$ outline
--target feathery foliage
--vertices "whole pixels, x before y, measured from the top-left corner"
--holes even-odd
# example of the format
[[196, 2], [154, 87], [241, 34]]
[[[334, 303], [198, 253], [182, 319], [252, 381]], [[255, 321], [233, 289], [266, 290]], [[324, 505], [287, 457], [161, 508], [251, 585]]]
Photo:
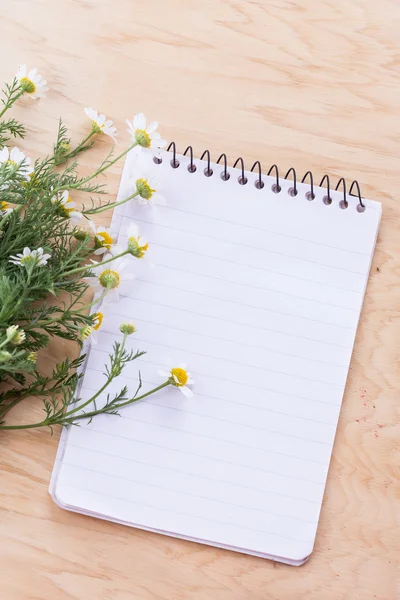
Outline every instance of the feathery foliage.
[[[139, 395], [142, 385], [140, 374], [138, 386], [133, 396], [129, 396], [125, 386], [118, 394], [104, 396], [110, 383], [121, 374], [125, 366], [141, 356], [142, 352], [131, 352], [125, 349], [129, 328], [122, 329], [122, 341], [115, 344], [109, 356], [109, 364], [105, 366], [105, 383], [89, 400], [82, 400], [79, 396], [80, 369], [85, 359], [84, 354], [74, 360], [66, 358], [55, 366], [50, 377], [41, 373], [37, 363], [37, 353], [48, 345], [51, 340], [59, 338], [72, 341], [81, 347], [84, 339], [96, 328], [96, 314], [89, 315], [89, 309], [109, 291], [106, 286], [103, 294], [87, 305], [84, 299], [88, 286], [87, 277], [93, 276], [93, 264], [89, 261], [96, 247], [96, 238], [90, 227], [77, 227], [73, 222], [73, 216], [89, 225], [89, 216], [114, 207], [122, 202], [92, 200], [90, 208], [77, 211], [69, 195], [71, 190], [100, 195], [107, 193], [104, 184], [97, 183], [96, 178], [123, 157], [138, 141], [114, 158], [112, 149], [94, 173], [82, 178], [78, 171], [78, 156], [95, 144], [95, 137], [103, 130], [93, 121], [91, 132], [74, 148], [66, 127], [60, 119], [57, 137], [51, 154], [31, 166], [29, 160], [17, 149], [9, 150], [6, 145], [15, 138], [25, 138], [25, 127], [13, 118], [2, 118], [23, 93], [31, 93], [35, 88], [34, 81], [15, 79], [4, 87], [0, 113], [0, 380], [3, 390], [0, 394], [0, 430], [8, 430], [80, 423], [80, 419], [90, 419], [100, 413], [116, 414], [122, 407], [142, 399], [174, 382], [169, 378], [152, 391]], [[37, 398], [43, 402], [44, 418], [38, 422], [16, 425], [6, 422], [10, 412], [21, 400]], [[110, 262], [130, 252], [129, 248], [118, 255], [105, 259]], [[137, 195], [136, 191], [123, 202]]]

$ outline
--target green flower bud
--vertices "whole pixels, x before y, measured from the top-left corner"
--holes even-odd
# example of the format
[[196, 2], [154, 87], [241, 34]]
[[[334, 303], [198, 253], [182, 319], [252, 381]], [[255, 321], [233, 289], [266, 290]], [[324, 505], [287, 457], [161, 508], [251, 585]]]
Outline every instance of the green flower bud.
[[36, 363], [37, 360], [37, 356], [39, 354], [35, 351], [29, 352], [26, 358], [29, 362]]
[[133, 323], [123, 322], [120, 326], [120, 330], [122, 334], [129, 335], [133, 334], [136, 332], [136, 328], [134, 324]]
[[11, 358], [11, 356], [10, 352], [1, 350], [0, 353], [0, 362], [5, 362]]

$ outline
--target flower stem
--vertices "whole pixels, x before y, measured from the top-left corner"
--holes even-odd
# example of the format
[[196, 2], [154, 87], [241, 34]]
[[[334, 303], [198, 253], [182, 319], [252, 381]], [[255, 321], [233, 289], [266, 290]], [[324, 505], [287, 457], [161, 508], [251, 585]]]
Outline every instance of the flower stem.
[[86, 215], [90, 214], [98, 214], [107, 210], [116, 208], [116, 207], [121, 205], [138, 196], [140, 192], [136, 192], [131, 195], [125, 199], [119, 202], [115, 202], [108, 204], [107, 205], [92, 209], [88, 209], [87, 211], [82, 211], [82, 214]]
[[90, 181], [105, 171], [112, 166], [127, 154], [131, 150], [139, 143], [135, 141], [134, 143], [130, 145], [127, 149], [117, 156], [115, 159], [108, 161], [104, 164], [91, 175], [81, 180], [75, 184], [72, 183], [56, 188], [55, 193], [59, 192], [59, 191], [67, 189], [73, 189], [77, 187], [81, 188], [82, 186]]
[[106, 260], [102, 261], [98, 263], [94, 263], [68, 271], [64, 274], [64, 276], [68, 276], [73, 274], [102, 266], [115, 260], [129, 253], [129, 250], [126, 250], [121, 253]]
[[94, 300], [90, 303], [87, 305], [86, 305], [79, 310], [74, 313], [75, 314], [81, 314], [81, 313], [86, 311], [92, 307], [93, 306], [99, 303], [103, 300], [107, 293], [107, 290], [105, 290], [98, 298], [94, 298]]
[[82, 151], [87, 149], [87, 148], [92, 146], [94, 142], [90, 142], [92, 143], [87, 147], [85, 147], [88, 141], [97, 133], [95, 128], [92, 127], [92, 129], [90, 133], [72, 150], [61, 156], [60, 159], [64, 162], [72, 158], [73, 158]]
[[169, 379], [168, 380], [158, 386], [147, 392], [135, 398], [132, 398], [124, 402], [120, 403], [116, 406], [117, 409], [122, 408], [128, 405], [132, 404], [137, 401], [142, 400], [147, 397], [167, 387], [172, 384], [171, 383]]
[[[105, 290], [100, 296], [95, 298], [92, 302], [84, 306], [76, 311], [70, 312], [70, 308], [62, 312], [67, 318], [71, 315], [79, 315], [86, 311], [103, 300], [106, 295], [108, 290]], [[42, 321], [34, 322], [30, 325], [23, 325], [23, 330], [27, 331], [45, 326], [50, 325], [55, 322], [62, 323], [59, 316], [53, 318]]]
[[[167, 387], [172, 384], [168, 380], [163, 383], [149, 391], [139, 396], [131, 398], [128, 400], [115, 405], [114, 408], [116, 410], [142, 400], [151, 395]], [[75, 419], [82, 419], [91, 418], [95, 416], [101, 412], [101, 408], [100, 410], [96, 410], [79, 415], [80, 414], [76, 415]], [[80, 410], [84, 406], [82, 405], [75, 410]], [[92, 399], [84, 404], [86, 406]], [[72, 413], [66, 413], [64, 416], [71, 414]]]
[[[58, 422], [50, 418], [37, 423], [18, 425], [0, 425], [0, 430], [9, 430], [28, 429], [37, 428], [45, 426], [50, 426], [58, 424], [63, 424], [63, 422]], [[124, 402], [115, 405], [113, 408], [117, 410], [126, 406], [142, 400], [151, 395], [171, 385], [170, 381], [168, 379], [167, 381], [140, 396], [132, 398]], [[72, 411], [63, 414], [60, 418], [64, 419], [69, 417], [67, 416], [80, 410], [85, 406], [94, 401], [103, 390], [105, 386], [103, 386], [92, 398]], [[75, 420], [84, 419], [89, 419], [104, 411], [101, 409], [100, 409], [82, 414], [75, 415]]]
[[[82, 404], [67, 412], [63, 416], [64, 418], [68, 418], [72, 415], [79, 411], [80, 411], [88, 405], [95, 401], [99, 396], [106, 388], [109, 384], [111, 379], [114, 378], [114, 374], [112, 371], [103, 386], [88, 400]], [[123, 353], [125, 346], [127, 334], [124, 334], [121, 346], [115, 358], [117, 360]]]
[[7, 110], [12, 107], [15, 102], [24, 94], [25, 90], [23, 86], [18, 83], [16, 78], [14, 78], [13, 82], [8, 90], [7, 99], [6, 101], [2, 101], [5, 107], [0, 111], [0, 119], [4, 115]]

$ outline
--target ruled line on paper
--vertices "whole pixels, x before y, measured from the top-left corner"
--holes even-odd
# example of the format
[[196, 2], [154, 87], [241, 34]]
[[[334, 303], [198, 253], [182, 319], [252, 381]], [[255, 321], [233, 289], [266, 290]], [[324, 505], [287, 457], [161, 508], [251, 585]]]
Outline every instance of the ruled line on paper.
[[[331, 288], [336, 290], [343, 291], [360, 296], [362, 295], [362, 291], [358, 291], [345, 287], [327, 283], [310, 278], [302, 277], [292, 274], [284, 273], [280, 271], [271, 269], [267, 269], [256, 266], [249, 263], [237, 262], [237, 261], [210, 255], [203, 254], [187, 248], [183, 249], [175, 246], [171, 246], [158, 242], [152, 241], [146, 237], [153, 248], [162, 248], [185, 253], [185, 255], [190, 254], [195, 256], [233, 265], [236, 267], [242, 267], [265, 273], [271, 273], [286, 278], [297, 280], [308, 283], [312, 283], [323, 288]], [[157, 263], [165, 267], [169, 266], [162, 263]], [[253, 286], [249, 285], [247, 286], [259, 289], [258, 286]], [[265, 291], [269, 291], [269, 288], [260, 288]], [[121, 235], [122, 240], [127, 237], [125, 236]]]
[[[352, 273], [352, 274], [365, 276], [365, 271], [358, 271], [335, 266], [304, 258], [300, 258], [297, 256], [274, 251], [256, 246], [252, 246], [241, 241], [239, 246], [266, 253], [270, 255], [277, 255], [308, 263], [326, 267], [330, 269], [341, 271], [347, 273]], [[202, 238], [210, 239], [228, 244], [231, 244], [235, 242], [220, 238], [200, 233], [188, 232], [187, 230], [178, 228], [176, 226], [172, 227], [163, 223], [156, 221], [149, 221], [136, 217], [127, 216], [126, 219], [135, 222], [143, 223], [148, 225], [162, 227], [167, 229], [184, 233], [189, 233], [192, 235], [196, 235]]]
[[[159, 511], [170, 513], [192, 518], [201, 521], [205, 520], [203, 516], [200, 517], [192, 513], [168, 509], [154, 505], [149, 502], [143, 503], [118, 496], [117, 495], [104, 492], [99, 493], [95, 490], [88, 488], [84, 488], [75, 484], [68, 483], [68, 487], [77, 489], [82, 492], [89, 492], [102, 496], [116, 499], [131, 505], [135, 505], [142, 506], [146, 508], [153, 508]], [[211, 518], [207, 515], [207, 522], [211, 522], [237, 529], [240, 531], [244, 529], [249, 531], [253, 531], [257, 533], [263, 533], [278, 539], [282, 539], [282, 538], [301, 543], [307, 543], [309, 539], [305, 540], [285, 535], [280, 533], [278, 534], [257, 528], [251, 528], [245, 525], [236, 525], [232, 523]]]
[[[247, 290], [252, 289], [265, 292], [272, 294], [284, 296], [321, 304], [325, 307], [329, 308], [330, 307], [337, 308], [355, 313], [359, 313], [359, 308], [352, 308], [345, 306], [324, 302], [324, 301], [315, 299], [286, 292], [265, 288], [248, 284], [240, 283], [235, 280], [231, 280], [202, 273], [197, 272], [192, 269], [188, 270], [176, 267], [158, 262], [156, 266], [192, 275], [196, 275], [210, 279], [214, 279], [224, 283], [232, 283], [238, 286], [245, 287]], [[357, 295], [362, 296], [361, 292]]]
[[[311, 419], [311, 418], [271, 409], [235, 401], [206, 394], [196, 391], [195, 397], [197, 396], [209, 399], [234, 405], [248, 408], [252, 410], [286, 416], [296, 419], [303, 420], [312, 423], [317, 423], [322, 425], [335, 426], [337, 419], [335, 418], [334, 422], [325, 421], [318, 419]], [[154, 381], [141, 378], [142, 383], [154, 386], [159, 385], [159, 381]], [[138, 380], [128, 376], [129, 375], [124, 375], [124, 380], [127, 379], [138, 384]], [[92, 388], [88, 385], [84, 385], [84, 389], [96, 393], [97, 390]], [[101, 373], [103, 372], [92, 367], [88, 366], [87, 370], [91, 370], [97, 373]], [[313, 402], [327, 404], [324, 402], [313, 400], [309, 400], [309, 402]], [[329, 406], [336, 406], [338, 405], [329, 404]], [[157, 404], [151, 400], [152, 403]], [[164, 406], [163, 404], [158, 406]]]
[[[244, 343], [241, 340], [235, 341], [211, 335], [207, 333], [204, 333], [181, 328], [152, 320], [146, 320], [141, 318], [135, 317], [135, 322], [140, 323], [141, 322], [162, 327], [169, 329], [203, 337], [210, 339], [232, 344], [240, 344], [241, 347], [245, 347], [252, 348], [266, 352], [274, 352], [275, 355], [286, 356], [312, 362], [333, 366], [340, 368], [347, 368], [347, 364], [338, 364], [332, 361], [326, 361], [307, 357], [307, 356], [283, 352], [262, 346]], [[115, 333], [102, 326], [102, 332], [112, 335]], [[154, 303], [149, 301], [148, 304], [152, 304]], [[119, 313], [112, 313], [119, 316]]]
[[[262, 469], [255, 466], [237, 462], [227, 461], [217, 456], [212, 457], [213, 462], [229, 465], [236, 467], [237, 466], [259, 472], [265, 474], [275, 475], [284, 479], [292, 479], [324, 487], [326, 481], [320, 481], [290, 474], [284, 474], [280, 471], [274, 471], [267, 469]], [[148, 440], [144, 441], [131, 436], [129, 437], [107, 431], [103, 431], [98, 429], [88, 427], [88, 430], [98, 434], [107, 436], [118, 439], [122, 439], [131, 442], [137, 442], [144, 445], [159, 448], [165, 450], [165, 445], [157, 444]], [[194, 453], [188, 450], [185, 450], [185, 454], [202, 459], [209, 460], [210, 456]], [[309, 462], [307, 459], [295, 457], [298, 461]], [[168, 450], [178, 451], [175, 448], [168, 447]], [[294, 458], [291, 456], [283, 455], [287, 458]], [[280, 454], [272, 451], [271, 454]], [[306, 501], [303, 497], [298, 499]], [[312, 503], [316, 501], [307, 500]]]
[[[232, 421], [226, 418], [221, 418], [194, 412], [193, 410], [190, 410], [190, 415], [212, 420], [223, 423], [228, 423], [253, 430], [279, 435], [293, 439], [296, 439], [326, 446], [331, 446], [331, 442], [325, 442], [318, 440], [311, 439], [310, 437], [304, 437], [276, 430], [268, 429], [261, 427], [244, 423], [240, 423], [236, 421]], [[188, 411], [179, 408], [157, 403], [152, 400], [151, 402], [151, 406], [156, 406], [167, 410], [179, 412], [186, 414]], [[85, 390], [96, 391], [85, 385]], [[132, 418], [126, 415], [127, 420], [136, 420]], [[302, 419], [311, 422], [309, 419]], [[291, 417], [295, 419], [297, 417]]]
[[[152, 305], [190, 314], [206, 318], [229, 323], [236, 326], [238, 324], [244, 328], [250, 327], [248, 328], [275, 333], [293, 338], [300, 339], [320, 344], [346, 349], [348, 349], [348, 345], [340, 344], [324, 341], [295, 334], [285, 332], [278, 329], [275, 330], [267, 328], [261, 325], [256, 325], [239, 322], [217, 316], [209, 315], [178, 306], [174, 306], [157, 302], [153, 300], [144, 300], [135, 296], [134, 298], [135, 302], [139, 302], [145, 304], [152, 304]], [[152, 282], [138, 278], [136, 278], [136, 281], [140, 281], [145, 283], [157, 285], [164, 285], [158, 283]], [[298, 317], [294, 314], [292, 318], [297, 318], [309, 320], [307, 317]], [[121, 294], [120, 298], [132, 298], [129, 296], [123, 295]], [[162, 286], [171, 289], [176, 289], [176, 288], [168, 286]], [[335, 324], [325, 323], [335, 328]], [[230, 302], [227, 300], [219, 300], [222, 302]], [[190, 294], [193, 292], [185, 291], [186, 293]], [[236, 304], [247, 307], [247, 305]], [[204, 294], [195, 294], [199, 296]], [[120, 313], [112, 313], [116, 315]]]
[[[233, 442], [225, 439], [217, 438], [204, 434], [177, 428], [159, 423], [155, 423], [136, 417], [132, 418], [125, 414], [124, 417], [125, 420], [137, 422], [149, 425], [153, 427], [158, 427], [166, 430], [179, 432], [188, 435], [228, 444], [232, 444]], [[234, 444], [241, 447], [258, 451], [266, 454], [267, 455], [274, 454], [291, 458], [295, 458], [298, 460], [302, 460], [307, 463], [311, 463], [321, 465], [325, 465], [327, 460], [318, 460], [296, 456], [275, 450], [271, 450], [243, 443], [239, 441], [235, 441]], [[309, 440], [301, 439], [301, 441], [309, 441], [314, 443]], [[331, 444], [327, 444], [327, 446], [331, 446]]]
[[[248, 388], [253, 388], [264, 392], [268, 392], [268, 391], [286, 396], [292, 397], [297, 399], [320, 403], [336, 407], [340, 406], [340, 403], [335, 403], [324, 400], [318, 400], [311, 398], [303, 396], [292, 394], [278, 390], [264, 387], [265, 386], [257, 386], [251, 383], [243, 382], [235, 380], [229, 379], [229, 380], [199, 372], [191, 369], [191, 374], [211, 379], [218, 379], [219, 381], [232, 383], [242, 385]], [[160, 363], [154, 363], [153, 361], [144, 359], [142, 355], [139, 360], [148, 364], [155, 366], [156, 368], [160, 368]], [[96, 347], [95, 350], [109, 356], [109, 351], [101, 349], [100, 347]], [[101, 372], [103, 372], [96, 369], [92, 369]], [[128, 378], [126, 375], [123, 376]]]
[[[316, 246], [324, 247], [356, 255], [365, 256], [369, 257], [371, 254], [352, 250], [348, 250], [348, 249], [321, 243], [305, 238], [299, 237], [284, 233], [258, 227], [246, 223], [246, 228], [257, 230], [264, 233], [268, 233], [312, 244]], [[213, 216], [206, 215], [201, 213], [197, 213], [168, 205], [162, 208], [169, 210], [186, 213], [194, 216], [221, 222], [236, 226], [243, 227], [243, 223], [231, 221]], [[127, 218], [132, 218], [131, 216], [127, 216]]]
[[[230, 485], [251, 491], [278, 496], [289, 499], [314, 505], [319, 505], [319, 501], [307, 499], [270, 490], [241, 485], [232, 481], [225, 480], [215, 477], [211, 477], [201, 474], [196, 473], [197, 477], [214, 482]], [[98, 455], [99, 454], [114, 458], [120, 458], [133, 464], [139, 464], [157, 468], [161, 468], [164, 470], [192, 476], [192, 472], [174, 468], [170, 466], [158, 465], [154, 463], [137, 459], [129, 458], [125, 456], [121, 457], [116, 454], [110, 454], [98, 449], [94, 450], [90, 448], [76, 444], [70, 443], [68, 446]], [[284, 479], [287, 477], [302, 481], [310, 482], [307, 480], [278, 474]], [[191, 455], [206, 460], [210, 459], [201, 455], [193, 454]], [[97, 430], [91, 430], [97, 435], [101, 435], [104, 433]], [[266, 475], [271, 472], [264, 470], [259, 470]], [[149, 444], [146, 442], [141, 442], [146, 445], [157, 446], [154, 444]], [[165, 446], [158, 445], [157, 448], [165, 449]], [[231, 464], [237, 465], [237, 463], [226, 463]], [[130, 438], [123, 438], [129, 441]], [[169, 447], [167, 451], [172, 451]], [[320, 482], [318, 485], [322, 485]]]
[[[198, 438], [202, 438], [213, 441], [222, 442], [230, 444], [234, 443], [236, 448], [238, 445], [239, 447], [253, 450], [264, 453], [265, 455], [269, 455], [273, 454], [283, 456], [289, 458], [301, 459], [306, 463], [310, 463], [320, 465], [325, 465], [327, 460], [317, 460], [296, 455], [265, 448], [255, 445], [245, 444], [239, 441], [232, 442], [232, 440], [227, 440], [199, 433], [162, 424], [158, 422], [156, 423], [137, 417], [130, 417], [125, 413], [124, 418], [125, 420], [161, 428], [167, 430], [186, 434], [190, 436], [194, 436]], [[312, 440], [300, 439], [302, 442], [306, 441], [312, 444]], [[327, 446], [331, 448], [332, 444], [325, 444]], [[289, 438], [292, 436], [284, 436]], [[277, 435], [281, 435], [279, 432]]]
[[[265, 510], [256, 509], [245, 506], [235, 504], [200, 495], [196, 495], [186, 491], [179, 491], [163, 486], [158, 486], [152, 483], [146, 482], [141, 482], [121, 477], [117, 475], [100, 471], [63, 461], [63, 466], [87, 472], [91, 472], [97, 475], [134, 483], [138, 483], [143, 486], [168, 492], [177, 493], [184, 496], [193, 497], [223, 505], [231, 506], [235, 508], [243, 509], [275, 517], [283, 521], [296, 523], [301, 522], [314, 526], [318, 523], [297, 517], [289, 517]], [[273, 535], [275, 534], [261, 527], [257, 531]], [[158, 509], [161, 508], [157, 505], [151, 504], [151, 495], [147, 506]], [[136, 499], [126, 498], [133, 504], [137, 504]], [[180, 512], [189, 516], [194, 516], [193, 512]], [[303, 539], [289, 536], [290, 538], [299, 541], [307, 541]], [[219, 521], [222, 524], [229, 524], [229, 522]], [[170, 507], [163, 510], [171, 511]], [[243, 528], [240, 523], [240, 528]], [[244, 527], [248, 528], [245, 524]]]
[[[287, 372], [264, 368], [260, 366], [254, 366], [243, 362], [230, 360], [223, 358], [214, 356], [210, 354], [205, 354], [192, 350], [189, 352], [195, 355], [213, 359], [230, 364], [237, 365], [243, 367], [245, 366], [252, 369], [257, 369], [258, 372], [262, 371], [262, 372], [288, 376], [296, 379], [308, 381], [329, 386], [334, 386], [340, 388], [344, 387], [342, 383], [336, 383], [328, 381], [319, 380]], [[162, 347], [183, 352], [187, 352], [187, 350], [178, 347], [171, 344], [163, 344], [159, 342], [156, 343], [148, 340], [143, 339], [135, 335], [135, 341], [137, 341], [148, 344], [153, 344]], [[111, 334], [109, 333], [106, 334], [115, 338], [120, 339], [124, 336], [119, 332], [115, 332]]]
[[[186, 293], [190, 293], [207, 298], [229, 303], [246, 308], [251, 308], [285, 316], [296, 318], [315, 323], [324, 324], [333, 327], [354, 331], [354, 327], [347, 326], [329, 322], [309, 318], [304, 316], [278, 311], [260, 306], [249, 304], [242, 304], [230, 299], [220, 298], [200, 292], [191, 292], [185, 288], [181, 288], [175, 285], [173, 286], [169, 286], [164, 283], [150, 281], [142, 278], [142, 276], [135, 279], [138, 281], [152, 285], [156, 285], [170, 289], [182, 291]], [[234, 282], [235, 284], [244, 287], [248, 287], [244, 284], [241, 284]], [[130, 298], [130, 296], [121, 294], [121, 297]], [[320, 341], [312, 338], [309, 339], [312, 341]], [[211, 278], [210, 276], [200, 275], [203, 277], [207, 277]], [[334, 308], [344, 308], [339, 306]], [[219, 280], [216, 276], [214, 279]], [[314, 300], [310, 301], [314, 303]], [[277, 330], [278, 334], [279, 330]]]
[[[298, 521], [313, 525], [317, 525], [318, 521], [313, 521], [295, 516], [287, 515], [253, 507], [248, 505], [246, 506], [204, 495], [196, 493], [194, 494], [189, 491], [179, 490], [164, 485], [162, 486], [147, 482], [145, 483], [137, 479], [132, 478], [128, 476], [122, 476], [104, 471], [90, 468], [86, 466], [85, 467], [63, 460], [63, 465], [72, 467], [113, 478], [138, 484], [158, 490], [169, 491], [180, 495], [199, 498], [210, 501], [215, 502], [236, 508], [240, 508], [259, 513], [274, 516], [285, 519]], [[123, 457], [116, 457], [112, 455], [106, 455], [115, 458], [121, 458], [127, 460]], [[245, 490], [249, 489], [244, 486], [238, 486]], [[288, 497], [291, 499], [299, 501], [297, 499]], [[200, 477], [197, 473], [195, 477]], [[267, 492], [260, 492], [265, 494]], [[74, 445], [72, 443], [70, 447]]]

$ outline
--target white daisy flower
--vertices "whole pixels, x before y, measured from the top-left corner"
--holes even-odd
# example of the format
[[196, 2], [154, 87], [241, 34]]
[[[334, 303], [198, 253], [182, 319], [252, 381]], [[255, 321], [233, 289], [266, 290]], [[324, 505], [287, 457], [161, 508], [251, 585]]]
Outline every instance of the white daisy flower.
[[96, 229], [96, 225], [92, 222], [89, 222], [94, 234], [94, 242], [95, 248], [94, 255], [101, 255], [107, 252], [111, 251], [116, 242], [115, 237], [111, 235], [110, 230], [102, 226], [98, 226]]
[[150, 123], [146, 126], [147, 121], [145, 116], [142, 112], [133, 117], [133, 121], [126, 120], [128, 127], [128, 133], [132, 136], [132, 141], [136, 141], [140, 146], [149, 150], [155, 155], [159, 154], [160, 149], [166, 145], [166, 140], [162, 139], [160, 134], [156, 130], [158, 127], [158, 123], [154, 122]]
[[96, 344], [98, 340], [98, 332], [101, 327], [103, 320], [104, 316], [102, 312], [97, 312], [92, 315], [92, 323], [93, 321], [92, 329], [91, 342], [95, 344]]
[[15, 76], [20, 84], [24, 88], [24, 92], [34, 99], [38, 98], [45, 97], [45, 92], [48, 91], [47, 81], [40, 76], [37, 72], [36, 68], [32, 69], [28, 72], [25, 64], [19, 65], [19, 67]]
[[137, 198], [137, 200], [140, 205], [155, 206], [155, 205], [164, 206], [166, 205], [166, 201], [164, 196], [159, 192], [160, 186], [159, 180], [154, 176], [148, 176], [150, 177], [143, 176], [135, 181], [136, 190], [139, 195]]
[[107, 120], [107, 118], [104, 114], [100, 114], [94, 109], [90, 107], [86, 107], [84, 110], [85, 113], [92, 122], [92, 126], [97, 133], [102, 133], [110, 137], [116, 142], [116, 137], [117, 131], [113, 124], [113, 120]]
[[125, 199], [135, 193], [139, 194], [135, 198], [140, 205], [146, 205], [153, 206], [157, 205], [164, 206], [167, 204], [165, 197], [160, 193], [161, 185], [160, 181], [152, 172], [151, 168], [146, 167], [141, 170], [141, 176], [137, 178], [137, 172], [130, 174], [128, 178], [124, 182], [121, 194]]
[[127, 233], [128, 239], [127, 246], [128, 244], [128, 249], [131, 255], [137, 258], [143, 258], [147, 251], [149, 246], [145, 239], [139, 235], [139, 226], [135, 223], [131, 223], [128, 228]]
[[9, 262], [16, 265], [29, 267], [30, 266], [42, 266], [46, 265], [48, 261], [51, 257], [51, 254], [44, 253], [42, 248], [31, 250], [27, 247], [24, 247], [23, 253], [19, 253], [15, 256], [11, 254]]
[[76, 210], [76, 203], [72, 201], [68, 191], [67, 190], [63, 190], [56, 195], [51, 199], [52, 203], [58, 205], [58, 213], [62, 216], [69, 219], [73, 225], [79, 223], [82, 218], [82, 213]]
[[7, 341], [14, 345], [19, 345], [25, 341], [26, 337], [25, 331], [21, 329], [20, 330], [18, 325], [12, 325], [6, 329], [6, 335]]
[[84, 219], [79, 225], [75, 226], [74, 237], [79, 240], [84, 240], [93, 235], [96, 231], [96, 227], [92, 220]]
[[[134, 279], [134, 274], [126, 271], [131, 268], [131, 262], [123, 258], [121, 258], [104, 265], [100, 263], [92, 269], [93, 277], [89, 277], [85, 280], [93, 287], [95, 292], [103, 293], [107, 291], [106, 299], [110, 301], [118, 301], [119, 299], [120, 287], [123, 282]], [[111, 255], [105, 255], [104, 260], [107, 260], [113, 256]], [[95, 264], [95, 261], [91, 261]]]
[[11, 213], [14, 209], [9, 207], [9, 206], [8, 202], [4, 201], [0, 201], [0, 216], [3, 217]]
[[79, 331], [79, 336], [82, 341], [87, 341], [90, 337], [90, 343], [96, 344], [98, 340], [98, 332], [101, 326], [103, 319], [103, 313], [98, 312], [91, 315], [92, 321], [92, 325], [87, 325], [81, 328], [80, 333]]
[[0, 165], [5, 164], [12, 166], [19, 166], [19, 173], [25, 177], [25, 179], [29, 179], [29, 175], [33, 172], [30, 159], [21, 151], [18, 148], [14, 147], [10, 151], [5, 145], [0, 152]]
[[159, 376], [167, 377], [171, 385], [178, 387], [185, 397], [191, 397], [195, 394], [186, 386], [193, 384], [194, 381], [189, 373], [187, 372], [185, 363], [182, 363], [176, 367], [169, 368], [169, 371], [159, 370]]

